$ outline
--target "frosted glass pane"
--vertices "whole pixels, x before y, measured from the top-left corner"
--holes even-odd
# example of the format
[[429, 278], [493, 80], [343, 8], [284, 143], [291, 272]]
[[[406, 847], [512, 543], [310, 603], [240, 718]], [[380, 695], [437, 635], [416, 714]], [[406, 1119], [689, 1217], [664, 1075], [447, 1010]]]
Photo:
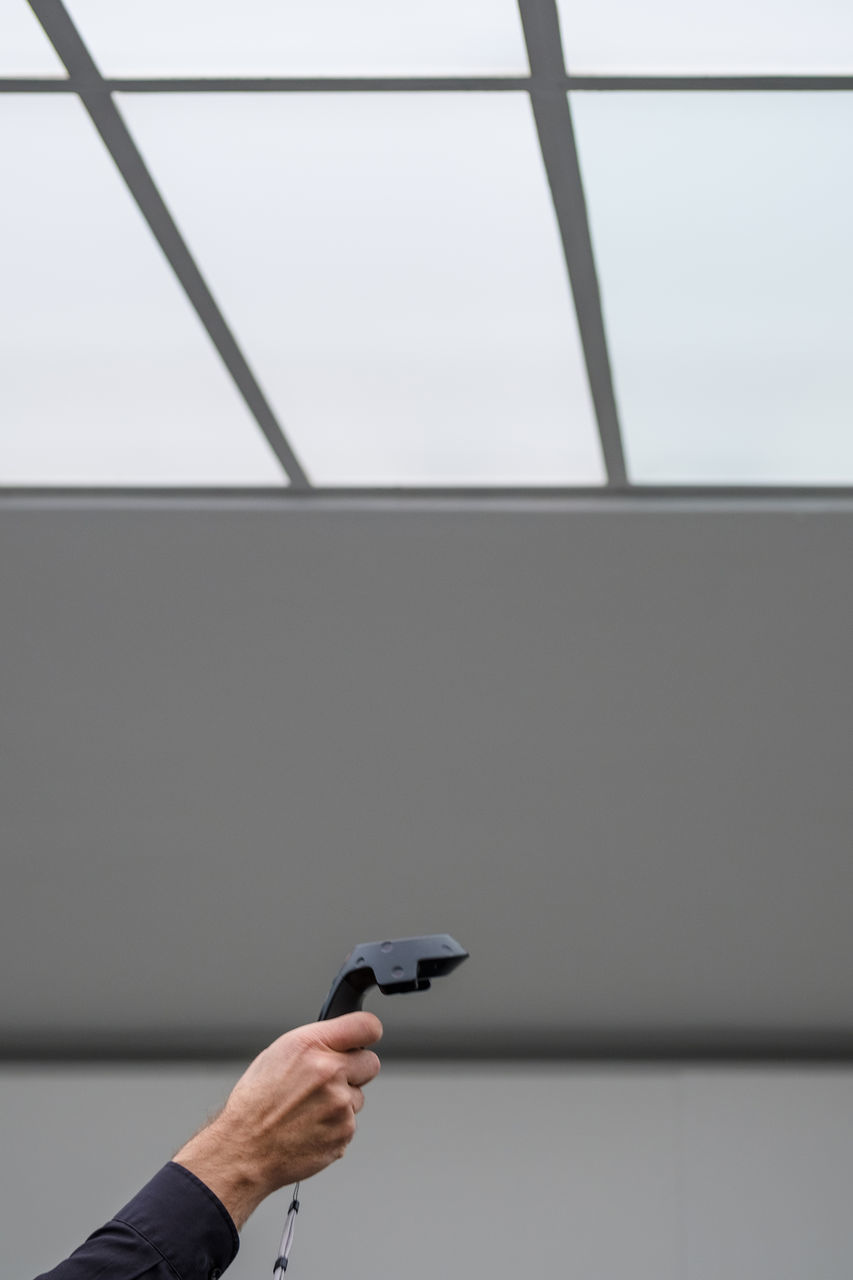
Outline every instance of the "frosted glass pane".
[[647, 0], [641, 5], [634, 0], [557, 0], [567, 65], [572, 73], [678, 74], [825, 73], [853, 71], [853, 6], [846, 0]]
[[27, 95], [0, 96], [0, 163], [7, 187], [0, 205], [0, 241], [16, 250], [5, 255], [0, 323], [0, 485], [282, 484], [281, 470], [238, 395], [79, 103], [71, 95]]
[[65, 69], [32, 11], [25, 0], [0, 0], [0, 76], [65, 76]]
[[101, 69], [108, 75], [274, 76], [395, 75], [487, 73], [528, 74], [528, 66], [519, 15], [514, 0], [344, 0], [240, 0], [124, 0], [71, 0], [69, 8]]
[[523, 94], [292, 94], [122, 95], [121, 106], [149, 164], [314, 481], [329, 484], [518, 484], [599, 483], [603, 472], [572, 303], [528, 98]]
[[853, 483], [853, 355], [851, 339], [853, 172], [846, 161], [853, 132], [853, 94], [790, 93], [574, 94], [572, 100], [630, 476], [639, 482]]

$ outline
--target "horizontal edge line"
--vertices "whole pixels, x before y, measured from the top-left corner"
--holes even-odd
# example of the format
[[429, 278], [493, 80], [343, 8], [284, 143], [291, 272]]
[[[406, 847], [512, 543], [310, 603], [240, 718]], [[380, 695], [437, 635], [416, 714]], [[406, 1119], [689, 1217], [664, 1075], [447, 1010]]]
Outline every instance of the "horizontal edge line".
[[[451, 1035], [423, 1037], [407, 1035], [396, 1042], [387, 1027], [381, 1057], [387, 1062], [474, 1063], [484, 1062], [640, 1065], [774, 1065], [853, 1066], [853, 1034], [836, 1032], [751, 1035], [736, 1032], [677, 1035], [626, 1036], [595, 1034], [559, 1038], [526, 1036], [523, 1049], [514, 1036], [492, 1032], [476, 1037], [466, 1036], [455, 1044]], [[0, 1049], [0, 1065], [30, 1064], [73, 1065], [228, 1062], [251, 1059], [280, 1034], [280, 1029], [266, 1029], [255, 1034], [219, 1035], [210, 1032], [189, 1039], [151, 1036], [84, 1042], [75, 1037], [73, 1043], [34, 1037], [7, 1038]]]
[[493, 92], [545, 90], [584, 92], [725, 92], [786, 91], [841, 92], [853, 90], [853, 74], [827, 75], [603, 75], [569, 74], [564, 77], [499, 76], [351, 77], [104, 77], [95, 82], [68, 77], [0, 77], [0, 93], [155, 93], [414, 92], [471, 91]]
[[132, 79], [128, 78], [104, 78], [104, 84], [110, 92], [175, 92], [179, 93], [210, 92], [404, 92], [468, 91], [475, 90], [503, 92], [508, 90], [525, 91], [531, 86], [531, 76], [430, 76], [420, 77], [394, 76], [370, 77], [350, 76], [330, 77], [274, 77], [253, 79], [236, 77]]
[[201, 93], [368, 92], [511, 91], [527, 91], [533, 82], [529, 76], [380, 77], [275, 77], [253, 78], [227, 77], [155, 77], [150, 78], [116, 77], [89, 78], [70, 76], [63, 78], [31, 77], [0, 77], [0, 92], [66, 92], [86, 94], [93, 93]]
[[163, 509], [349, 510], [496, 509], [546, 510], [561, 509], [638, 510], [648, 508], [732, 508], [804, 510], [853, 509], [853, 487], [822, 488], [752, 487], [597, 487], [525, 489], [433, 489], [309, 488], [300, 490], [289, 486], [280, 488], [128, 488], [0, 488], [0, 509], [63, 510], [124, 508], [128, 510]]
[[0, 92], [9, 93], [78, 93], [77, 88], [69, 77], [0, 77]]
[[571, 75], [567, 77], [567, 89], [574, 91], [710, 92], [765, 91], [844, 91], [853, 89], [853, 74], [828, 75], [814, 74], [810, 75], [758, 74], [728, 75]]

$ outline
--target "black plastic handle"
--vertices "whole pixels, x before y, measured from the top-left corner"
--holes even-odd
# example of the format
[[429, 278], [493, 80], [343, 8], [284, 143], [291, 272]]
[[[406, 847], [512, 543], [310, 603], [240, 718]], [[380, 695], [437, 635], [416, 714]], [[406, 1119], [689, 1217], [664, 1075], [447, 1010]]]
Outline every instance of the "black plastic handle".
[[426, 990], [430, 987], [432, 979], [449, 973], [467, 958], [469, 953], [448, 934], [438, 934], [362, 944], [353, 949], [334, 981], [319, 1015], [319, 1021], [362, 1009], [365, 993], [375, 985], [386, 995]]

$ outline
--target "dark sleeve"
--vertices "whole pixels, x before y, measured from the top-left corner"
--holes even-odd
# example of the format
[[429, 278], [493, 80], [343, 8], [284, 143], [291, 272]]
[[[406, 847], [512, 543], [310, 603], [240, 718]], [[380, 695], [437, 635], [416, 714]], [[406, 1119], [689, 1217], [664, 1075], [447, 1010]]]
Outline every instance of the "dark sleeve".
[[238, 1252], [239, 1238], [232, 1219], [218, 1198], [203, 1182], [183, 1166], [170, 1162], [107, 1224], [87, 1239], [68, 1259], [36, 1280], [147, 1280], [218, 1280]]

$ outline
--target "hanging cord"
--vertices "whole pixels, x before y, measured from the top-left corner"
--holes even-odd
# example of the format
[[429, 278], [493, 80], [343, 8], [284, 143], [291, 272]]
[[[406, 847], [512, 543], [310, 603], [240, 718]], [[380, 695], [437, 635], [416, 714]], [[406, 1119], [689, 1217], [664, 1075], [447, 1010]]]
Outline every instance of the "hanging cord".
[[294, 1235], [296, 1215], [299, 1211], [300, 1203], [298, 1197], [301, 1183], [297, 1183], [294, 1188], [293, 1194], [286, 1218], [278, 1253], [278, 1256], [273, 1268], [274, 1277], [279, 1270], [284, 1273], [287, 1268]]

